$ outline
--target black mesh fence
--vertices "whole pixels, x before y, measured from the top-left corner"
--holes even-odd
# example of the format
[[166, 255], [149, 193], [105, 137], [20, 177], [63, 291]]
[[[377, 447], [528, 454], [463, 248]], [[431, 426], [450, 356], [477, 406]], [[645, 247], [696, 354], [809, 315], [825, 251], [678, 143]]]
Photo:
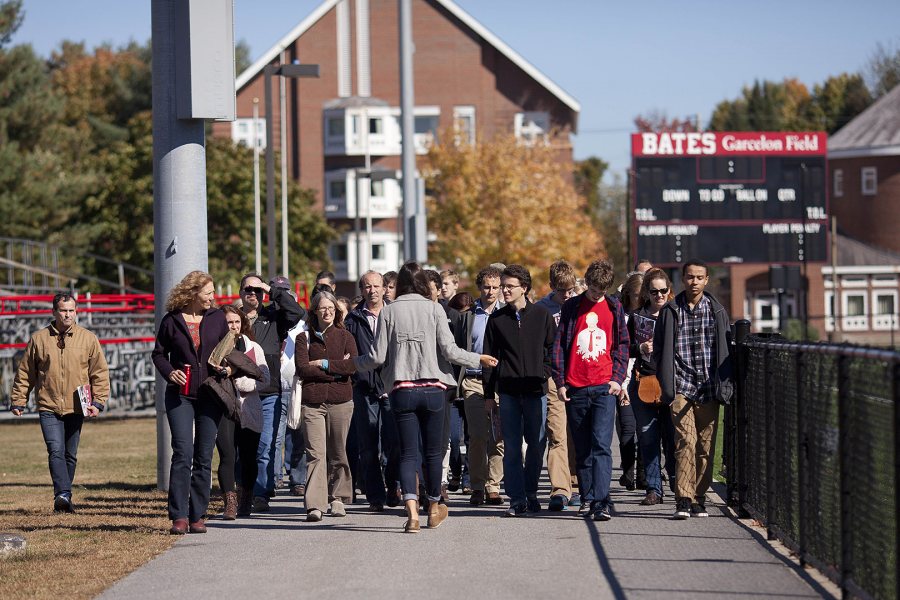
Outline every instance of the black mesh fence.
[[845, 596], [898, 598], [898, 482], [900, 471], [897, 449], [900, 414], [898, 407], [900, 353], [848, 346], [790, 343], [778, 337], [742, 336], [739, 329], [735, 351], [739, 395], [726, 413], [726, 465], [729, 501], [765, 524], [771, 538], [779, 538], [805, 561], [821, 569], [841, 585]]

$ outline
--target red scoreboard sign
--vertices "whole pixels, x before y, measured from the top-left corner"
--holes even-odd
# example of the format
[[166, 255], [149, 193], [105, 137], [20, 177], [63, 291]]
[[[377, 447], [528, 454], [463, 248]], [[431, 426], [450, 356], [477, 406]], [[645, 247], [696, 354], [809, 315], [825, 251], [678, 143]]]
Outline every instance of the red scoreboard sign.
[[631, 138], [633, 167], [632, 182], [633, 237], [636, 256], [663, 266], [676, 266], [691, 258], [699, 258], [711, 264], [823, 262], [827, 260], [827, 237], [826, 134], [822, 132], [664, 132], [633, 134]]

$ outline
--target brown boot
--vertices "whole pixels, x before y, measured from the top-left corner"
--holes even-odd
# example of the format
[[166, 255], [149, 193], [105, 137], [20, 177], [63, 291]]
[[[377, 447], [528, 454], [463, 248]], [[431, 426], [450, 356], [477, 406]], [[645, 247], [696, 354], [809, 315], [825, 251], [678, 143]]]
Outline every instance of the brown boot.
[[238, 500], [237, 493], [234, 491], [224, 492], [224, 501], [225, 507], [222, 515], [223, 520], [236, 520], [238, 509]]
[[427, 528], [432, 529], [437, 528], [448, 516], [448, 508], [446, 505], [439, 502], [431, 502], [429, 508], [428, 521]]
[[415, 500], [407, 500], [405, 504], [408, 518], [403, 529], [405, 533], [418, 533], [420, 530], [420, 526], [418, 513], [419, 511], [418, 502]]

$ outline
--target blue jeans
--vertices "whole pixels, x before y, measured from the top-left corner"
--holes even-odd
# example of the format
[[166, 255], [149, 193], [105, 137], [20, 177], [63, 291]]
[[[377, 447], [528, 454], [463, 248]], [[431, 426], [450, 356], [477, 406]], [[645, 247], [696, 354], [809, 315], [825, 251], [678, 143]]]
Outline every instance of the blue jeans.
[[281, 394], [276, 394], [261, 397], [263, 421], [262, 431], [256, 457], [257, 463], [257, 477], [253, 492], [254, 496], [264, 497], [270, 495], [274, 495], [275, 487], [275, 445], [280, 419], [276, 419], [276, 415], [281, 415]]
[[280, 411], [274, 416], [278, 419], [274, 453], [275, 458], [274, 469], [274, 479], [276, 484], [280, 484], [283, 479], [285, 471], [285, 464], [289, 456], [286, 453], [285, 443], [287, 424], [287, 412], [290, 401], [291, 393], [289, 389], [283, 391], [281, 395]]
[[[359, 460], [360, 477], [363, 481], [367, 501], [371, 504], [376, 503], [384, 504], [386, 500], [386, 489], [395, 490], [399, 477], [400, 449], [396, 423], [389, 398], [381, 398], [354, 385], [353, 392], [354, 412]], [[382, 454], [386, 464], [382, 475]]]
[[41, 428], [47, 449], [49, 468], [54, 490], [54, 496], [64, 493], [71, 493], [71, 488], [75, 473], [77, 462], [77, 451], [79, 443], [81, 429], [84, 418], [81, 414], [70, 414], [62, 417], [51, 411], [40, 411], [39, 415]]
[[644, 465], [648, 491], [653, 489], [658, 495], [663, 496], [661, 477], [660, 458], [661, 460], [660, 445], [661, 441], [667, 459], [666, 466], [670, 482], [674, 486], [675, 473], [674, 442], [674, 429], [669, 406], [661, 403], [654, 405], [641, 402], [637, 395], [637, 382], [632, 380], [629, 391], [637, 428], [639, 448]]
[[286, 435], [285, 447], [286, 461], [291, 487], [299, 485], [306, 486], [308, 469], [304, 440], [301, 428], [296, 429], [288, 429]]
[[424, 475], [426, 492], [430, 501], [440, 501], [442, 462], [446, 443], [443, 439], [446, 391], [437, 387], [421, 387], [396, 390], [390, 394], [390, 400], [393, 408], [400, 441], [400, 478], [404, 501], [417, 499], [416, 472], [419, 461], [419, 444], [420, 434], [424, 450]]
[[219, 422], [224, 411], [219, 401], [209, 397], [191, 398], [180, 395], [176, 387], [169, 385], [166, 391], [165, 398], [166, 414], [171, 433], [172, 457], [168, 497], [168, 513], [171, 520], [187, 518], [193, 523], [205, 517], [209, 502], [211, 481], [211, 466]]
[[568, 424], [572, 433], [576, 457], [576, 466], [579, 482], [579, 488], [583, 502], [590, 503], [592, 508], [610, 504], [609, 493], [612, 470], [611, 444], [616, 412], [616, 397], [609, 393], [609, 384], [579, 388], [567, 387], [569, 401], [566, 407]]
[[[546, 444], [546, 431], [547, 397], [543, 395], [513, 395], [501, 393], [499, 407], [502, 430], [506, 450], [503, 458], [505, 490], [510, 499], [510, 506], [525, 505], [527, 497], [536, 497]], [[523, 467], [522, 446], [523, 438], [527, 446]]]

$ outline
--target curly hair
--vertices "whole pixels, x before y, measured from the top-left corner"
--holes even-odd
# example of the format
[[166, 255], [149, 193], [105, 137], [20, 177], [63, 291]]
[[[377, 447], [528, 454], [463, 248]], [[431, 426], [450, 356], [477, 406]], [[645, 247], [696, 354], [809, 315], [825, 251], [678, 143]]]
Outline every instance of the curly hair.
[[166, 310], [170, 312], [186, 308], [194, 299], [204, 286], [213, 281], [212, 275], [203, 271], [196, 270], [189, 273], [177, 284], [172, 288], [169, 294], [166, 305]]
[[586, 270], [584, 277], [585, 282], [588, 287], [593, 287], [601, 289], [605, 291], [609, 288], [612, 283], [614, 272], [611, 264], [606, 260], [599, 260], [591, 263]]

